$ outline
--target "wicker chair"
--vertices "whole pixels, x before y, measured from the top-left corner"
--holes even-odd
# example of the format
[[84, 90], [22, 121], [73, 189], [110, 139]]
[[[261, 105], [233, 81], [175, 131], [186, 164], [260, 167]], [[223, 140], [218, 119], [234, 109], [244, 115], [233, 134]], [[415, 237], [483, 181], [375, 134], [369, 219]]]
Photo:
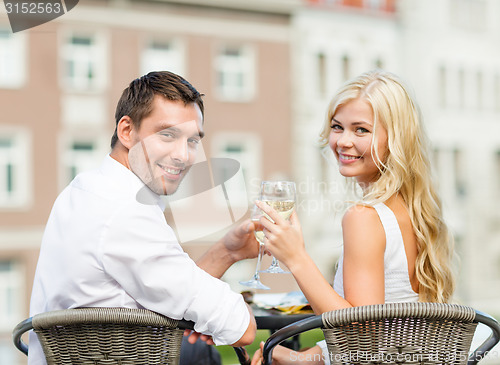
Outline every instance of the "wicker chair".
[[[392, 303], [388, 304], [364, 306], [332, 311], [297, 322], [274, 333], [266, 342], [263, 353], [263, 364], [271, 364], [273, 348], [287, 338], [314, 328], [322, 328], [326, 340], [330, 358], [332, 364], [424, 364], [428, 365], [437, 364], [476, 364], [500, 341], [500, 327], [497, 321], [491, 317], [468, 307], [456, 305], [432, 303]], [[492, 335], [469, 356], [469, 350], [477, 323], [484, 323], [493, 330]], [[296, 353], [298, 360], [301, 353]]]
[[49, 312], [36, 315], [18, 324], [13, 332], [13, 340], [16, 347], [27, 355], [28, 351], [28, 346], [22, 342], [21, 337], [24, 332], [34, 329], [39, 339], [49, 365], [80, 364], [102, 365], [106, 364], [127, 365], [179, 364], [180, 348], [184, 330], [193, 328], [193, 322], [173, 320], [157, 313], [142, 309], [114, 308], [78, 308]]

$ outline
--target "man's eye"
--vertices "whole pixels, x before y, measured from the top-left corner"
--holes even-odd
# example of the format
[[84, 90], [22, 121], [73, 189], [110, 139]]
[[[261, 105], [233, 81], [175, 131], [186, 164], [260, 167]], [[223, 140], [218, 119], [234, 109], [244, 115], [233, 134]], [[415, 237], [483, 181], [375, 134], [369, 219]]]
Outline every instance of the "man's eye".
[[198, 139], [189, 139], [189, 143], [196, 145], [200, 143], [200, 140]]

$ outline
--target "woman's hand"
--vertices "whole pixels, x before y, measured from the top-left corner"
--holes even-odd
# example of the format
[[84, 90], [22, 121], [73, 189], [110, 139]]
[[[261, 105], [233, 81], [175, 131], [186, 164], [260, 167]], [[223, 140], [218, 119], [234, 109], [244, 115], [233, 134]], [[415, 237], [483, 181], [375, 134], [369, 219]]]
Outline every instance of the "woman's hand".
[[[296, 352], [289, 349], [285, 347], [278, 345], [273, 349], [272, 358], [273, 360], [272, 365], [292, 365], [294, 364], [296, 365], [299, 364], [295, 361], [292, 362], [292, 352]], [[263, 360], [262, 354], [264, 345], [264, 342], [260, 342], [260, 348], [253, 354], [251, 365], [261, 365]]]
[[[298, 352], [279, 345], [273, 349], [272, 355], [273, 365], [297, 365], [301, 364], [314, 365], [324, 365], [322, 351], [319, 346], [315, 346], [305, 351]], [[264, 342], [260, 342], [260, 348], [254, 354], [251, 365], [261, 365], [263, 360], [262, 353], [264, 345]]]
[[293, 272], [293, 267], [305, 256], [305, 247], [300, 224], [295, 210], [292, 214], [289, 221], [282, 218], [277, 211], [264, 202], [256, 201], [255, 204], [274, 221], [274, 223], [264, 216], [260, 220], [265, 236], [265, 244], [266, 250], [270, 251], [276, 258], [282, 262]]

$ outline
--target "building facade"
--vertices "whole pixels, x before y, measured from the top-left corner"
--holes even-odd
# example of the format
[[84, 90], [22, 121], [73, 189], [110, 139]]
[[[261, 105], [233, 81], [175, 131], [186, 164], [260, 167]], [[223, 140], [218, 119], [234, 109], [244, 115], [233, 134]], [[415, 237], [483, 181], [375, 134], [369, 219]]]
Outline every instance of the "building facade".
[[500, 136], [500, 53], [497, 46], [500, 33], [498, 22], [499, 2], [486, 0], [448, 0], [436, 2], [428, 0], [402, 0], [392, 3], [385, 1], [345, 1], [309, 0], [293, 18], [294, 34], [292, 68], [295, 76], [293, 101], [294, 111], [293, 142], [294, 178], [307, 188], [302, 195], [304, 230], [310, 241], [316, 243], [310, 247], [326, 275], [331, 275], [333, 265], [341, 250], [340, 220], [345, 204], [346, 188], [329, 151], [321, 150], [317, 142], [329, 100], [344, 80], [374, 68], [383, 68], [400, 75], [412, 88], [422, 109], [427, 132], [431, 140], [435, 175], [443, 202], [445, 218], [451, 227], [460, 259], [456, 300], [499, 316], [500, 290], [499, 218], [498, 211], [500, 188], [499, 158]]
[[[344, 81], [364, 71], [380, 67], [401, 75], [413, 88], [421, 106], [433, 149], [433, 160], [448, 222], [452, 228], [461, 260], [457, 300], [499, 316], [500, 288], [500, 180], [500, 98], [499, 3], [494, 0], [255, 0], [250, 2], [230, 0], [86, 0], [64, 16], [28, 31], [12, 34], [4, 9], [0, 7], [0, 223], [0, 363], [24, 363], [11, 344], [10, 333], [15, 324], [27, 316], [32, 282], [44, 227], [56, 196], [78, 172], [98, 166], [107, 152], [114, 127], [114, 109], [121, 92], [131, 80], [151, 70], [167, 69], [183, 75], [205, 94], [205, 138], [202, 145], [205, 158], [238, 160], [240, 180], [232, 182], [247, 194], [219, 203], [209, 199], [202, 201], [170, 201], [166, 217], [177, 230], [182, 246], [195, 258], [226, 230], [228, 202], [233, 203], [232, 220], [244, 214], [262, 179], [291, 179], [297, 182], [299, 200], [297, 206], [309, 251], [327, 278], [331, 278], [342, 247], [340, 220], [347, 203], [348, 190], [329, 151], [317, 143], [329, 100]], [[225, 278], [237, 290], [245, 290], [236, 283], [250, 277], [256, 262], [247, 261], [230, 270]], [[273, 288], [294, 289], [292, 277], [265, 276]], [[220, 176], [232, 175], [227, 166], [214, 164]], [[187, 196], [197, 191], [192, 182], [186, 181]]]
[[[12, 34], [5, 12], [0, 15], [0, 183], [0, 362], [6, 364], [25, 363], [11, 344], [11, 332], [16, 323], [28, 316], [30, 294], [43, 230], [55, 198], [77, 173], [98, 166], [109, 150], [110, 139], [114, 129], [114, 109], [121, 93], [131, 80], [153, 70], [168, 70], [181, 74], [205, 95], [205, 133], [202, 149], [206, 158], [226, 158], [241, 161], [240, 171], [249, 193], [264, 176], [271, 177], [275, 174], [290, 177], [290, 108], [290, 5], [282, 1], [267, 1], [258, 6], [228, 6], [223, 3], [171, 1], [95, 1], [82, 2], [72, 11], [55, 20], [24, 32]], [[217, 231], [200, 230], [195, 236], [185, 238], [182, 243], [195, 258], [212, 240], [206, 233], [220, 236], [226, 227], [220, 226]], [[197, 206], [191, 213], [192, 227], [195, 231], [211, 217], [198, 214], [204, 210]], [[171, 216], [174, 227], [182, 217], [177, 209]], [[213, 212], [223, 211], [223, 207], [215, 205]], [[272, 155], [274, 159], [264, 160], [265, 155]], [[246, 212], [249, 197], [244, 199]], [[280, 148], [276, 149], [278, 135]]]

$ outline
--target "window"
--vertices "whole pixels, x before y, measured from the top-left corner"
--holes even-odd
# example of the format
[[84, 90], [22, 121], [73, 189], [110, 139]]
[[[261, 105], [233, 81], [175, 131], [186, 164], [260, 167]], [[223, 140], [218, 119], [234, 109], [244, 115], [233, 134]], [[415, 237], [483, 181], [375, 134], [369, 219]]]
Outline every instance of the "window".
[[463, 151], [454, 148], [453, 153], [453, 157], [455, 176], [455, 190], [457, 197], [461, 197], [465, 196], [467, 192], [466, 187], [466, 173], [465, 158]]
[[481, 71], [478, 71], [476, 74], [476, 85], [477, 91], [476, 95], [477, 101], [477, 107], [478, 109], [482, 109], [483, 105], [483, 86], [484, 88], [483, 81], [483, 75]]
[[63, 84], [66, 88], [77, 91], [100, 91], [104, 89], [106, 82], [106, 72], [105, 68], [106, 62], [105, 51], [106, 47], [103, 37], [98, 37], [94, 34], [78, 33], [72, 33], [65, 38], [62, 50], [63, 72]]
[[[257, 193], [260, 185], [261, 153], [261, 145], [260, 138], [252, 134], [244, 133], [219, 133], [213, 137], [213, 156], [219, 158], [229, 158], [238, 161], [241, 167], [241, 172], [243, 176], [243, 181], [235, 179], [235, 183], [233, 191], [236, 191], [237, 200], [244, 204], [248, 204], [248, 199], [254, 197]], [[214, 174], [218, 174], [218, 176], [230, 176], [233, 171], [225, 171], [225, 166], [219, 164]]]
[[66, 180], [63, 185], [65, 185], [75, 178], [77, 174], [98, 167], [99, 163], [102, 159], [103, 155], [99, 149], [96, 142], [88, 140], [73, 140], [68, 145], [65, 156], [65, 169], [64, 173]]
[[23, 273], [19, 264], [14, 261], [4, 260], [0, 260], [0, 330], [11, 330], [20, 321], [24, 311], [22, 289], [22, 283], [24, 282]]
[[464, 69], [460, 69], [458, 72], [458, 107], [463, 109], [464, 107], [465, 109], [466, 97], [466, 92], [465, 77], [465, 73]]
[[341, 60], [341, 75], [342, 79], [344, 82], [350, 79], [350, 69], [351, 65], [350, 58], [346, 55], [344, 55]]
[[326, 76], [327, 78], [326, 71], [326, 57], [324, 53], [318, 53], [317, 56], [317, 73], [318, 81], [317, 79], [318, 85], [318, 93], [320, 97], [324, 97], [325, 96], [327, 91], [326, 89], [327, 81]]
[[439, 106], [443, 107], [443, 108], [447, 106], [447, 81], [446, 68], [443, 66], [441, 66], [438, 71], [438, 94]]
[[185, 75], [184, 50], [179, 42], [171, 41], [164, 41], [156, 40], [150, 42], [147, 47], [143, 51], [141, 57], [141, 76], [152, 71], [170, 71], [180, 75]]
[[249, 47], [235, 46], [225, 46], [219, 52], [215, 61], [216, 75], [217, 94], [222, 100], [231, 101], [249, 101], [254, 97], [256, 80], [255, 59], [253, 50]]
[[69, 168], [70, 178], [73, 179], [77, 174], [90, 168], [91, 168], [92, 162], [93, 153], [95, 149], [93, 143], [89, 142], [74, 142], [71, 147], [71, 153], [72, 157], [69, 164]]
[[13, 132], [11, 133], [0, 133], [0, 208], [4, 208], [21, 207], [27, 205], [30, 200], [31, 172], [29, 164], [30, 152], [27, 134]]
[[14, 34], [8, 29], [0, 27], [0, 88], [19, 88], [23, 86], [26, 80], [26, 64], [25, 35], [20, 33]]
[[452, 25], [458, 27], [470, 30], [480, 30], [485, 29], [488, 25], [488, 4], [486, 0], [455, 0], [450, 2], [450, 20]]

